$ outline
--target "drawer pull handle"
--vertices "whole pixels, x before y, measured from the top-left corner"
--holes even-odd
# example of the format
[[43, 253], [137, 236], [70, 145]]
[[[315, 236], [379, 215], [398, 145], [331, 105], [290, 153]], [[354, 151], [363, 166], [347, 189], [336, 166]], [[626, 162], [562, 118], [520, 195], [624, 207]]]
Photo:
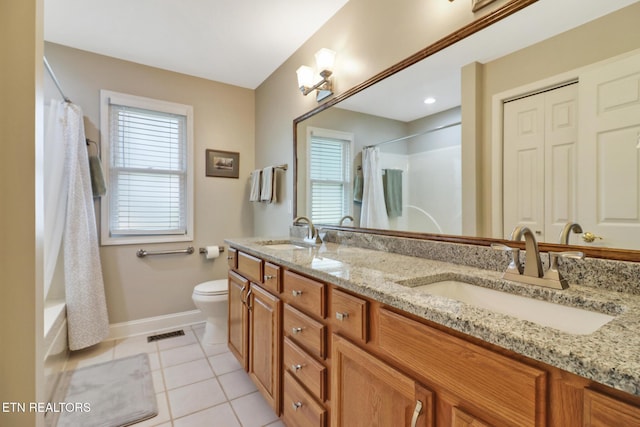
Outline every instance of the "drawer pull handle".
[[273, 275], [264, 275], [264, 281], [267, 281], [272, 279], [276, 277]]
[[336, 315], [336, 319], [341, 321], [346, 320], [349, 316], [349, 314], [347, 313], [336, 312], [335, 317]]
[[303, 330], [303, 328], [301, 327], [296, 327], [292, 328], [292, 333], [295, 334], [301, 333]]
[[303, 293], [303, 291], [299, 290], [293, 290], [292, 293], [293, 296], [296, 297], [301, 296]]
[[291, 368], [294, 372], [298, 372], [297, 371], [302, 369], [303, 367], [302, 365], [298, 364], [293, 364], [292, 366], [291, 364]]
[[417, 421], [422, 411], [422, 406], [423, 406], [422, 402], [418, 400], [417, 402], [416, 400], [416, 405], [414, 410], [411, 425], [411, 427], [416, 427], [417, 423]]
[[296, 402], [293, 402], [292, 405], [293, 410], [296, 411], [301, 407], [303, 406], [302, 402], [298, 402], [300, 401]]

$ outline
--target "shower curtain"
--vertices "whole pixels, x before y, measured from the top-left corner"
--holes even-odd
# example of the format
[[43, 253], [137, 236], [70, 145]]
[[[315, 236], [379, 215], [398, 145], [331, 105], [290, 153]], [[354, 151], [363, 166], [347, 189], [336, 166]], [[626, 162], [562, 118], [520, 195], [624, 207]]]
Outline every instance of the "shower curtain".
[[[63, 172], [65, 179], [59, 180], [62, 186], [58, 197], [62, 200], [62, 195], [66, 193], [66, 210], [63, 237], [65, 291], [68, 328], [69, 348], [75, 350], [85, 348], [100, 342], [108, 336], [108, 320], [94, 209], [82, 112], [77, 105], [60, 101], [53, 101], [51, 109], [53, 124], [51, 129], [58, 129], [53, 135], [53, 139], [44, 143], [51, 144], [64, 153]], [[55, 222], [59, 224], [61, 220], [56, 214]], [[54, 262], [47, 259], [45, 263]], [[46, 162], [54, 160], [47, 158]]]
[[363, 149], [362, 157], [363, 185], [362, 203], [361, 212], [360, 226], [368, 228], [380, 228], [384, 229], [389, 228], [389, 223], [385, 203], [382, 176], [379, 159], [379, 149], [375, 147], [368, 147]]

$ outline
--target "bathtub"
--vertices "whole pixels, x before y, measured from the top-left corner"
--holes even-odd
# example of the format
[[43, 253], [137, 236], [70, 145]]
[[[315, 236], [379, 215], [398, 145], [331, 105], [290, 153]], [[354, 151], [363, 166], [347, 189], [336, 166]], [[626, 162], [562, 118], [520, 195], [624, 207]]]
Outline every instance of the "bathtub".
[[59, 380], [67, 362], [69, 354], [67, 340], [67, 327], [65, 302], [61, 300], [54, 300], [52, 301], [45, 301], [44, 318], [44, 362], [45, 392], [44, 396], [48, 402], [52, 400]]

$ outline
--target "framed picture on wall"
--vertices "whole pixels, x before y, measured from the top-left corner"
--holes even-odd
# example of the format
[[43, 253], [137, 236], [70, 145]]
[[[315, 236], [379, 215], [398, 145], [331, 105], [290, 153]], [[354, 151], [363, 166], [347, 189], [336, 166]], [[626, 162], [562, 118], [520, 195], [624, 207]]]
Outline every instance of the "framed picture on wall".
[[496, 1], [497, 0], [472, 0], [472, 11], [475, 12], [488, 5]]
[[207, 177], [239, 178], [239, 152], [233, 152], [224, 151], [207, 149], [205, 162], [206, 166], [205, 170]]

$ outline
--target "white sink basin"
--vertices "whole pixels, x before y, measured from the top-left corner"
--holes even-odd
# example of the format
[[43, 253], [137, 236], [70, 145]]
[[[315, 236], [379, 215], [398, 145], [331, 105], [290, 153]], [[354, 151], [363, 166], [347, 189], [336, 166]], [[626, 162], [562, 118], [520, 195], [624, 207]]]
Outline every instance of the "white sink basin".
[[591, 334], [615, 318], [614, 317], [600, 313], [534, 299], [486, 288], [455, 280], [447, 280], [414, 287], [415, 290], [452, 299], [482, 308], [530, 321], [540, 325], [553, 328], [570, 334], [585, 335]]

